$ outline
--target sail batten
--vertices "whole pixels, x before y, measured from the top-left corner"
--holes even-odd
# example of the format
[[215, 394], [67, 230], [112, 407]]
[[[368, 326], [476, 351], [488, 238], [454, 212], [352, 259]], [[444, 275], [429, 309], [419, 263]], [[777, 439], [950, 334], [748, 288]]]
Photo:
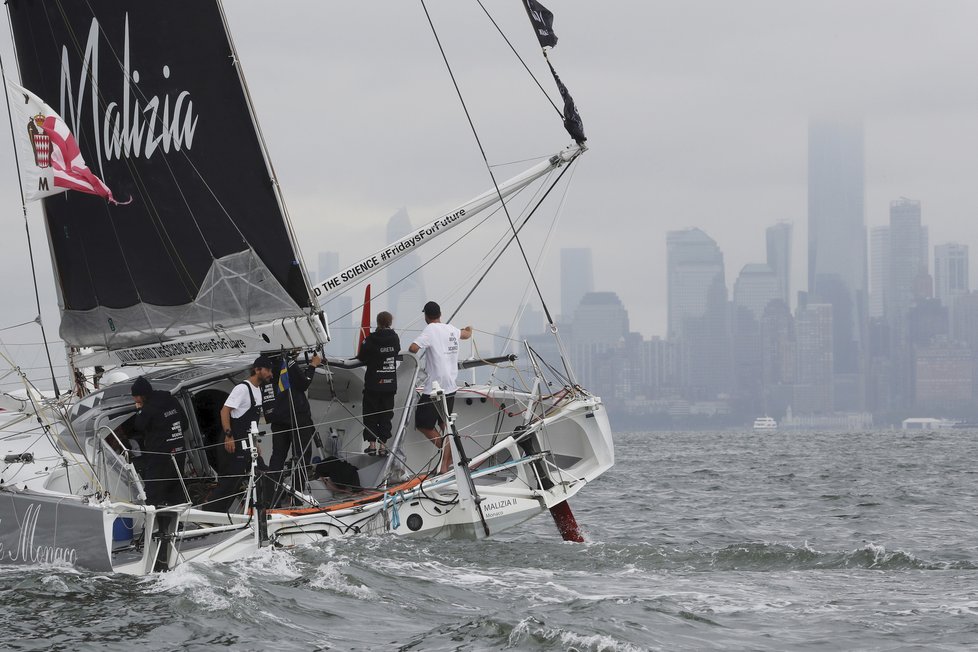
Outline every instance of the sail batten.
[[312, 294], [234, 54], [219, 3], [188, 0], [133, 4], [122, 0], [76, 3], [12, 0], [7, 3], [23, 85], [58, 111], [74, 134], [87, 164], [120, 197], [134, 198], [128, 206], [108, 205], [103, 198], [70, 193], [43, 199], [62, 317], [61, 336], [69, 346], [115, 349], [158, 343], [285, 318], [313, 316]]

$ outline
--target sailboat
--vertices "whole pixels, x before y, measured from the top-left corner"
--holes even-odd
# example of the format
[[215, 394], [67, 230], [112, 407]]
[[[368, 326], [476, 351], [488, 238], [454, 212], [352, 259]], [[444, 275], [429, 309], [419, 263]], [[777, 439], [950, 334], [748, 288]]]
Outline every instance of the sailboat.
[[[0, 395], [0, 563], [68, 563], [92, 570], [142, 575], [201, 560], [232, 561], [268, 546], [290, 547], [334, 537], [375, 534], [438, 538], [485, 539], [550, 510], [565, 540], [580, 540], [567, 500], [614, 465], [614, 447], [603, 401], [579, 385], [566, 358], [550, 363], [525, 346], [526, 384], [468, 384], [458, 390], [452, 414], [442, 393], [434, 394], [454, 463], [447, 473], [439, 472], [436, 450], [412, 425], [425, 361], [405, 350], [398, 356], [394, 430], [387, 457], [364, 455], [360, 409], [365, 370], [331, 335], [323, 297], [349, 289], [387, 264], [539, 183], [555, 183], [586, 149], [582, 136], [525, 172], [492, 188], [328, 279], [311, 282], [255, 115], [221, 2], [194, 0], [133, 4], [115, 0], [75, 3], [10, 0], [7, 7], [19, 63], [19, 84], [5, 71], [11, 120], [26, 197], [43, 196], [44, 227], [52, 254], [64, 342], [75, 385], [73, 391], [46, 396], [22, 372], [23, 392]], [[249, 467], [232, 504], [225, 512], [206, 511], [205, 495], [218, 477], [219, 411], [232, 388], [247, 377], [254, 356], [322, 355], [307, 393], [317, 431], [310, 454], [355, 466], [360, 491], [342, 492], [296, 463], [272, 486], [263, 470], [271, 445], [259, 421], [248, 434]], [[171, 459], [184, 499], [168, 505], [146, 504], [145, 456], [133, 434], [133, 383], [141, 376], [176, 399], [185, 414], [185, 460]], [[88, 188], [64, 191], [51, 174], [54, 116], [88, 162], [67, 172], [85, 177]], [[553, 17], [533, 0], [525, 2], [542, 46]], [[517, 355], [464, 359], [459, 368], [513, 365]], [[554, 72], [565, 101], [564, 120], [578, 133], [576, 110]], [[518, 243], [523, 219], [506, 242]], [[172, 25], [182, 25], [181, 39], [173, 38]]]

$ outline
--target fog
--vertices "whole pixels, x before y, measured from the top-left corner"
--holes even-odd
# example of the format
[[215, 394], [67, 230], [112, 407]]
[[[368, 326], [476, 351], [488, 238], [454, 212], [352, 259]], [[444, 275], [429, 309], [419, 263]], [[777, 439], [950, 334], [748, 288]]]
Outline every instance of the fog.
[[[807, 130], [809, 119], [834, 116], [861, 120], [865, 129], [867, 227], [887, 223], [889, 200], [902, 196], [921, 200], [932, 245], [954, 240], [978, 247], [978, 196], [973, 189], [978, 170], [978, 4], [964, 0], [933, 3], [894, 1], [591, 2], [550, 0], [560, 41], [551, 59], [577, 102], [589, 140], [565, 197], [562, 190], [527, 230], [524, 243], [532, 263], [540, 258], [540, 284], [552, 313], [560, 313], [559, 248], [593, 247], [596, 289], [617, 291], [628, 310], [633, 332], [666, 335], [665, 233], [697, 225], [716, 240], [724, 253], [728, 289], [745, 263], [764, 261], [764, 228], [784, 219], [795, 224], [792, 291], [806, 288]], [[318, 251], [337, 250], [344, 266], [384, 246], [386, 220], [403, 205], [418, 226], [492, 186], [420, 3], [263, 2], [232, 0], [225, 7], [259, 119], [307, 262], [315, 277]], [[474, 1], [429, 0], [427, 4], [491, 164], [540, 158], [570, 143], [558, 116]], [[8, 129], [0, 134], [0, 201], [4, 202], [8, 253], [1, 261], [7, 310], [1, 328], [35, 317], [22, 217]], [[490, 332], [511, 321], [527, 288], [527, 272], [515, 249], [507, 254], [456, 320]], [[468, 289], [474, 264], [508, 227], [502, 214], [424, 270], [429, 294], [450, 310]], [[520, 2], [483, 1], [553, 99], [558, 97]], [[55, 297], [39, 209], [29, 207], [46, 323], [56, 333]], [[3, 342], [36, 341], [36, 329], [0, 332]], [[455, 238], [449, 235], [420, 251], [426, 260]], [[7, 71], [14, 66], [7, 30], [0, 41]], [[493, 168], [501, 179], [519, 171], [520, 166]], [[417, 316], [395, 316], [395, 325], [406, 325]]]

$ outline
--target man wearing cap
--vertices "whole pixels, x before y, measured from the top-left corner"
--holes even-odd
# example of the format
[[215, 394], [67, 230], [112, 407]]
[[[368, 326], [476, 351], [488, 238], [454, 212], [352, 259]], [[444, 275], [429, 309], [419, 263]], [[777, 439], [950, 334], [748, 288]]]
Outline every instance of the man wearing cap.
[[[451, 463], [450, 451], [443, 447], [443, 433], [445, 425], [442, 421], [431, 398], [433, 383], [437, 382], [446, 395], [448, 411], [453, 412], [454, 398], [457, 387], [459, 340], [469, 339], [473, 333], [470, 325], [460, 330], [451, 324], [444, 324], [440, 322], [441, 312], [440, 306], [434, 301], [430, 301], [425, 304], [423, 311], [427, 326], [408, 348], [411, 353], [424, 352], [426, 377], [423, 392], [415, 413], [415, 421], [416, 429], [423, 433], [436, 447], [443, 451], [440, 472], [445, 473], [450, 469]], [[440, 426], [441, 432], [437, 431], [436, 426]]]
[[291, 448], [294, 458], [301, 458], [305, 467], [309, 470], [311, 456], [310, 441], [314, 438], [315, 428], [312, 418], [311, 408], [306, 393], [314, 377], [316, 368], [322, 364], [322, 358], [315, 354], [304, 368], [293, 357], [287, 357], [279, 371], [279, 380], [275, 389], [274, 409], [269, 419], [272, 427], [273, 450], [269, 463], [270, 471], [282, 471]]
[[204, 508], [211, 511], [228, 512], [247, 476], [250, 459], [248, 452], [244, 447], [252, 422], [257, 422], [261, 416], [262, 396], [261, 385], [270, 381], [273, 375], [273, 363], [267, 356], [259, 356], [251, 366], [249, 377], [244, 381], [236, 385], [226, 400], [220, 414], [223, 431], [223, 447], [219, 452], [220, 477], [217, 485], [208, 496]]
[[134, 432], [142, 435], [144, 456], [146, 461], [142, 472], [147, 504], [158, 506], [185, 502], [185, 496], [178, 475], [178, 469], [182, 470], [186, 454], [185, 449], [184, 430], [187, 424], [187, 419], [179, 401], [168, 392], [153, 389], [149, 381], [140, 376], [132, 385], [131, 394], [138, 411], [133, 424]]

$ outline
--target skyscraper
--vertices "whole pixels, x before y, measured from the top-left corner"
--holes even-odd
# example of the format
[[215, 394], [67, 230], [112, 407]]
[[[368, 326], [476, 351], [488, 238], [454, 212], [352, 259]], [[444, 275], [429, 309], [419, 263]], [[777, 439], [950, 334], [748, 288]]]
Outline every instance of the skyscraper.
[[790, 285], [791, 265], [792, 233], [793, 227], [791, 223], [785, 222], [780, 222], [766, 229], [767, 264], [777, 277], [780, 288], [780, 298], [790, 309], [791, 303], [791, 289]]
[[742, 269], [734, 285], [733, 300], [735, 307], [743, 307], [749, 309], [753, 319], [759, 323], [766, 307], [769, 302], [778, 299], [783, 300], [782, 281], [771, 267], [765, 264], [747, 264]]
[[859, 379], [863, 373], [868, 327], [867, 268], [866, 259], [866, 231], [864, 223], [864, 170], [863, 133], [861, 125], [812, 121], [809, 127], [808, 176], [808, 289], [812, 302], [832, 304], [833, 342], [833, 361], [835, 374], [848, 374], [857, 386], [864, 384]]
[[893, 364], [892, 391], [896, 402], [906, 404], [913, 400], [914, 384], [914, 343], [911, 337], [909, 317], [915, 301], [926, 298], [931, 294], [928, 270], [927, 232], [921, 225], [921, 205], [919, 201], [903, 198], [891, 202], [890, 208], [888, 289], [886, 295], [886, 319], [890, 329], [890, 356]]
[[797, 413], [830, 413], [834, 410], [833, 353], [833, 312], [831, 304], [809, 304], [797, 311], [795, 322], [795, 327], [797, 346], [797, 379], [794, 396], [794, 408]]
[[870, 276], [870, 295], [869, 314], [870, 318], [876, 318], [883, 317], [886, 313], [889, 266], [890, 233], [889, 226], [878, 226], [871, 229], [870, 244], [871, 267]]
[[[402, 255], [387, 267], [387, 293], [378, 297], [378, 305], [386, 304], [395, 318], [395, 328], [397, 323], [406, 324], [419, 315], [425, 302], [429, 299], [426, 292], [423, 274], [421, 270], [422, 261], [418, 253], [412, 251]], [[386, 230], [387, 242], [393, 242], [410, 233], [413, 227], [405, 207], [401, 208], [389, 219]]]
[[921, 225], [921, 205], [919, 201], [901, 198], [890, 203], [889, 254], [889, 291], [887, 295], [888, 319], [892, 322], [900, 322], [904, 320], [915, 299], [930, 292], [921, 291], [922, 279], [928, 272], [927, 232]]
[[[589, 292], [581, 298], [573, 316], [572, 363], [579, 380], [583, 385], [603, 396], [612, 396], [620, 379], [628, 375], [622, 367], [632, 364], [625, 355], [625, 346], [629, 331], [628, 312], [615, 292]], [[634, 366], [638, 368], [639, 360], [634, 360]]]
[[592, 252], [590, 248], [562, 248], [560, 254], [561, 292], [561, 312], [563, 321], [570, 321], [573, 317], [577, 308], [585, 294], [593, 292], [594, 284], [592, 258]]
[[719, 394], [729, 393], [732, 380], [733, 367], [729, 303], [724, 271], [723, 255], [715, 241], [698, 228], [667, 232], [668, 339], [681, 347], [684, 392], [689, 398], [715, 400]]
[[706, 313], [711, 290], [718, 284], [726, 288], [722, 253], [714, 240], [698, 228], [667, 232], [668, 329], [668, 338], [674, 339], [684, 334], [686, 319], [703, 317]]
[[953, 305], [956, 297], [970, 292], [969, 273], [969, 252], [968, 245], [955, 243], [948, 243], [934, 247], [934, 277], [936, 298], [946, 307], [953, 312]]

